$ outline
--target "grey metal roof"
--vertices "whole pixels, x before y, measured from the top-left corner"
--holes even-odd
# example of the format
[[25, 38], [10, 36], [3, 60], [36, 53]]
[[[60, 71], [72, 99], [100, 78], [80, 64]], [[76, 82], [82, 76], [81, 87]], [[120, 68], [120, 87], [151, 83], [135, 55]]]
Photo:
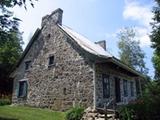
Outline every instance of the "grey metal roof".
[[88, 52], [98, 56], [110, 57], [114, 56], [112, 55], [107, 51], [103, 49], [100, 45], [96, 44], [93, 42], [92, 42], [85, 37], [76, 32], [70, 28], [66, 26], [62, 25], [60, 25], [58, 26], [62, 29], [76, 41], [80, 46]]

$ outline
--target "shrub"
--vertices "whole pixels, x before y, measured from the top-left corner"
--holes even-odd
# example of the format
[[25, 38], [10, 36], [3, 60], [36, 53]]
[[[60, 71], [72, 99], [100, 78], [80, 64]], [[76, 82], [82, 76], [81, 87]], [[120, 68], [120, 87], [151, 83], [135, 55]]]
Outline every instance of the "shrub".
[[160, 99], [160, 85], [153, 81], [154, 82], [149, 83], [146, 87], [144, 93], [143, 91], [143, 96], [137, 100], [128, 104], [129, 105], [124, 106], [119, 109], [119, 113], [122, 118], [120, 119], [125, 120], [159, 120], [160, 118], [160, 101], [159, 103]]
[[142, 100], [139, 100], [135, 101], [131, 103], [130, 103], [127, 105], [120, 107], [119, 110], [118, 109], [121, 119], [122, 120], [138, 120], [136, 119], [140, 120], [138, 119], [143, 120], [147, 120], [146, 117], [148, 117], [144, 114], [148, 113], [146, 109], [145, 109], [146, 107]]
[[81, 106], [77, 106], [73, 108], [72, 108], [68, 111], [67, 111], [65, 120], [80, 120], [82, 117], [84, 112], [84, 108], [80, 107]]
[[0, 99], [0, 106], [7, 105], [11, 104], [11, 101], [8, 99]]
[[125, 107], [121, 107], [119, 110], [119, 112], [121, 120], [133, 120], [133, 110], [128, 108], [129, 107], [123, 106]]

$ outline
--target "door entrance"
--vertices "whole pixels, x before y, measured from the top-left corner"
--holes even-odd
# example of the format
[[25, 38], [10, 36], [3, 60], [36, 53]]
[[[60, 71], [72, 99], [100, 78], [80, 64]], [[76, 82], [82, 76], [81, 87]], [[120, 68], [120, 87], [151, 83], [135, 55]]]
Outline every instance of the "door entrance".
[[115, 80], [115, 96], [116, 102], [120, 102], [121, 100], [120, 86], [120, 79], [116, 77]]

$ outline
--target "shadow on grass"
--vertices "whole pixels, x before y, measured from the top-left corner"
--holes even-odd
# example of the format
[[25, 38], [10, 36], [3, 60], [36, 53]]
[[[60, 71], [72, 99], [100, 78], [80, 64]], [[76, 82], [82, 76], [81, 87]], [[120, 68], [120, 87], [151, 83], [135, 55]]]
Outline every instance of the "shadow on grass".
[[8, 118], [0, 117], [0, 120], [19, 120], [15, 118]]

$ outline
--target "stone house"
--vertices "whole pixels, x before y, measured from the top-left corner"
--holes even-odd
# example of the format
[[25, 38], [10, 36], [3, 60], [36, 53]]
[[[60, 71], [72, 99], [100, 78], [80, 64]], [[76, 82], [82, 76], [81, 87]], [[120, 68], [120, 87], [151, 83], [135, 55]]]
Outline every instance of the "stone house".
[[130, 101], [136, 99], [137, 95], [141, 92], [141, 87], [140, 80], [144, 78], [141, 74], [124, 64], [119, 60], [109, 53], [107, 52], [106, 48], [105, 41], [101, 41], [94, 43], [90, 41], [86, 38], [74, 31], [70, 28], [66, 26], [62, 25], [62, 16], [63, 12], [61, 9], [57, 9], [50, 14], [43, 17], [42, 20], [41, 29], [37, 29], [27, 46], [23, 53], [21, 58], [17, 64], [16, 69], [12, 74], [14, 81], [12, 101], [13, 104], [25, 104], [31, 106], [41, 107], [45, 107], [56, 110], [64, 110], [69, 108], [74, 105], [80, 104], [86, 107], [92, 106], [95, 107], [103, 107], [108, 101], [113, 100], [116, 105], [126, 104]]

